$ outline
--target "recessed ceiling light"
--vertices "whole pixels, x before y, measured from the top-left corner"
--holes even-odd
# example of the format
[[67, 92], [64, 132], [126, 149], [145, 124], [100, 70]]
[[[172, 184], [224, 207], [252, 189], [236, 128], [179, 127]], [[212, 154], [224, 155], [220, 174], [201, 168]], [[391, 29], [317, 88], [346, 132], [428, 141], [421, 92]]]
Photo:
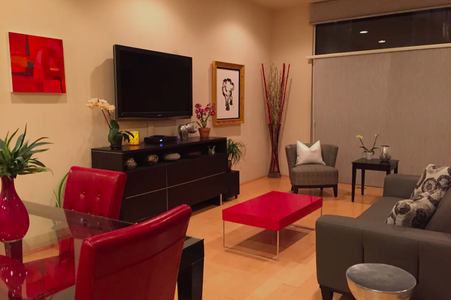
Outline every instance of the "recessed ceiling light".
[[384, 40], [379, 40], [380, 45], [381, 44], [386, 43], [386, 41]]
[[362, 30], [364, 31], [360, 31], [360, 34], [366, 34], [369, 32], [366, 30]]

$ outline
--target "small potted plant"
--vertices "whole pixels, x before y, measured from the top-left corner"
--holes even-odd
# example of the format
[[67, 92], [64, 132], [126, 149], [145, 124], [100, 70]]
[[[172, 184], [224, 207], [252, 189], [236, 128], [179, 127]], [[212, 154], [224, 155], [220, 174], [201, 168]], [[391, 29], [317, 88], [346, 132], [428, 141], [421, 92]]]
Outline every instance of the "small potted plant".
[[122, 149], [122, 141], [126, 141], [130, 142], [130, 136], [133, 137], [135, 136], [129, 131], [120, 131], [119, 123], [115, 119], [113, 114], [115, 110], [115, 106], [109, 104], [106, 100], [94, 98], [87, 102], [87, 106], [92, 109], [96, 108], [100, 108], [106, 122], [109, 127], [109, 131], [108, 140], [110, 144], [111, 149]]
[[216, 114], [215, 107], [215, 106], [210, 103], [204, 108], [199, 103], [195, 105], [196, 111], [195, 109], [196, 116], [198, 120], [197, 123], [199, 126], [199, 133], [202, 138], [206, 138], [209, 137], [210, 131], [211, 129], [207, 127], [210, 116], [214, 116]]
[[246, 149], [244, 144], [240, 141], [233, 141], [232, 139], [228, 139], [227, 142], [228, 163], [229, 172], [231, 170], [232, 166], [238, 164], [244, 156], [246, 152]]
[[42, 137], [31, 143], [25, 141], [27, 129], [25, 128], [24, 133], [19, 136], [14, 144], [12, 141], [18, 131], [17, 129], [10, 137], [7, 133], [5, 140], [0, 139], [0, 175], [2, 186], [0, 197], [0, 229], [0, 241], [5, 242], [19, 240], [23, 238], [27, 232], [29, 227], [29, 217], [25, 206], [16, 191], [14, 183], [15, 178], [19, 175], [26, 175], [49, 171], [49, 170], [41, 161], [36, 158], [36, 154], [49, 150], [40, 147], [51, 144], [43, 141], [47, 137]]
[[375, 138], [373, 144], [371, 148], [367, 148], [364, 144], [363, 141], [363, 136], [361, 135], [356, 135], [356, 139], [357, 139], [360, 141], [361, 145], [359, 148], [363, 149], [363, 153], [361, 154], [365, 153], [366, 157], [367, 160], [371, 160], [373, 155], [374, 155], [376, 149], [377, 151], [378, 147], [376, 147], [376, 143], [378, 139], [378, 137], [382, 134], [378, 133], [376, 135], [375, 133]]

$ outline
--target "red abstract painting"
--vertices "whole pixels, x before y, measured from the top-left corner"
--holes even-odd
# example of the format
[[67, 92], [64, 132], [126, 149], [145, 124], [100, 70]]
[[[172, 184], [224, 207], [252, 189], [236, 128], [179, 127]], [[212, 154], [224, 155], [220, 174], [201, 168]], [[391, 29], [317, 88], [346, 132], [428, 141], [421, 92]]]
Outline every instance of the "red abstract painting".
[[11, 62], [13, 92], [34, 93], [66, 93], [64, 63], [63, 40], [35, 36], [15, 33], [9, 33], [10, 54]]

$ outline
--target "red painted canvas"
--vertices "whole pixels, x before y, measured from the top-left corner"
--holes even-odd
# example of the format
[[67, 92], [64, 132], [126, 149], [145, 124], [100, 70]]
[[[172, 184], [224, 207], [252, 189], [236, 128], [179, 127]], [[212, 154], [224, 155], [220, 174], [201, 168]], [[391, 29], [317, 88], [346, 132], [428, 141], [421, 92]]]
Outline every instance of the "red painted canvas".
[[13, 92], [34, 93], [66, 93], [64, 62], [63, 41], [58, 39], [49, 38], [15, 33], [9, 33], [9, 37]]

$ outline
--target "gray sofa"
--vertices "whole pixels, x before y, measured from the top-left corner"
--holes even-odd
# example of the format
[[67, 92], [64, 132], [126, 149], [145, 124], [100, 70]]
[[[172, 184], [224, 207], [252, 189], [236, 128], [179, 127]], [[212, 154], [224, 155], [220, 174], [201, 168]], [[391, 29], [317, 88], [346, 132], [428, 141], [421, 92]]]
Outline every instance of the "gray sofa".
[[[296, 144], [286, 145], [286, 153], [290, 179], [292, 187], [292, 191], [297, 194], [300, 187], [301, 188], [320, 188], [320, 189], [333, 187], [334, 192], [334, 196], [338, 197], [338, 182], [339, 172], [335, 167], [338, 151], [338, 146], [334, 145], [322, 144], [321, 147], [323, 160], [326, 165], [312, 164], [300, 165], [296, 166], [297, 152]], [[313, 144], [305, 144], [309, 147]]]
[[323, 300], [331, 300], [334, 292], [338, 292], [342, 294], [350, 293], [345, 276], [345, 272], [350, 266], [360, 263], [385, 263], [399, 267], [409, 272], [416, 277], [418, 283], [413, 296], [412, 300], [440, 300], [451, 299], [451, 189], [447, 192], [441, 201], [435, 213], [424, 230], [385, 224], [385, 220], [397, 201], [409, 198], [420, 176], [398, 175], [388, 175], [385, 180], [383, 197], [376, 202], [366, 211], [356, 218], [328, 215], [323, 216], [316, 221], [317, 277], [321, 290]]

